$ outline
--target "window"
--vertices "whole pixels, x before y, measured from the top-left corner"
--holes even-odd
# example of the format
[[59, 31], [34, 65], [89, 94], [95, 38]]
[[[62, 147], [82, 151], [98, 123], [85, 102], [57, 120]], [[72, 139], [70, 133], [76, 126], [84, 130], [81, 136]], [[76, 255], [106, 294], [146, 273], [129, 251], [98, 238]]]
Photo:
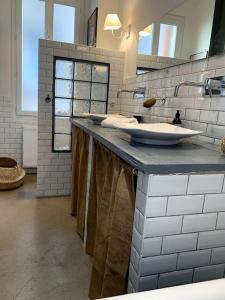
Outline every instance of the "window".
[[152, 35], [144, 36], [140, 36], [139, 39], [139, 46], [138, 53], [144, 55], [151, 55], [152, 53], [152, 49], [153, 35], [151, 34]]
[[38, 38], [44, 38], [45, 34], [45, 2], [38, 0], [22, 0], [22, 111], [37, 112], [38, 103], [37, 99], [38, 99]]
[[[19, 78], [20, 82], [18, 85], [18, 104], [17, 109], [19, 114], [35, 114], [38, 109], [38, 47], [39, 39], [43, 39], [46, 37], [57, 41], [71, 43], [79, 42], [79, 24], [80, 2], [79, 0], [54, 0], [50, 1], [38, 0], [22, 0], [17, 2], [19, 3], [19, 10], [21, 22], [18, 28], [22, 29], [20, 30], [21, 38], [18, 45], [21, 50], [18, 54], [18, 65], [17, 67], [21, 76]], [[45, 12], [50, 17], [45, 19]]]
[[153, 24], [150, 26], [146, 27], [143, 31], [139, 32], [139, 41], [138, 50], [138, 54], [147, 55], [152, 55], [153, 38], [154, 34], [153, 30]]
[[159, 56], [170, 57], [175, 57], [176, 44], [177, 32], [177, 26], [173, 25], [165, 24], [160, 24], [160, 32], [159, 39], [158, 54]]
[[143, 31], [139, 32], [139, 37], [138, 54], [148, 55], [152, 55], [168, 57], [174, 58], [175, 57], [180, 57], [182, 47], [184, 24], [184, 17], [177, 16], [173, 15], [167, 15], [159, 21], [145, 28]]
[[93, 113], [107, 113], [108, 94], [109, 74], [109, 65], [107, 64], [78, 60], [59, 58], [56, 57], [54, 63], [54, 81], [53, 104], [53, 139], [52, 150], [55, 152], [66, 152], [71, 151], [71, 131], [70, 118], [73, 117], [80, 116], [84, 113], [92, 112]]
[[75, 12], [75, 7], [59, 4], [54, 4], [53, 26], [53, 40], [58, 41], [70, 43], [74, 43], [75, 41]]

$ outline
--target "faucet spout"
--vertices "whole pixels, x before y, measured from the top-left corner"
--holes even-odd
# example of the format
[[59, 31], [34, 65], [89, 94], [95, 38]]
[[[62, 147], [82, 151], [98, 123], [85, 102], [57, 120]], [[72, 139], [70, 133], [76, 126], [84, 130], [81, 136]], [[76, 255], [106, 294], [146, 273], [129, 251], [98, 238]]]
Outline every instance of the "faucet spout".
[[119, 95], [122, 93], [131, 93], [134, 95], [132, 96], [139, 95], [144, 98], [146, 89], [145, 87], [138, 87], [136, 88], [132, 89], [134, 90], [119, 89], [117, 92], [117, 98], [119, 98]]
[[124, 89], [123, 91], [123, 89], [119, 89], [117, 92], [117, 98], [119, 98], [120, 93], [133, 93], [133, 90], [128, 90]]
[[179, 92], [180, 87], [183, 86], [187, 86], [200, 87], [204, 89], [207, 87], [207, 83], [206, 81], [204, 82], [199, 82], [199, 83], [187, 81], [185, 82], [181, 82], [175, 86], [174, 97], [177, 97]]

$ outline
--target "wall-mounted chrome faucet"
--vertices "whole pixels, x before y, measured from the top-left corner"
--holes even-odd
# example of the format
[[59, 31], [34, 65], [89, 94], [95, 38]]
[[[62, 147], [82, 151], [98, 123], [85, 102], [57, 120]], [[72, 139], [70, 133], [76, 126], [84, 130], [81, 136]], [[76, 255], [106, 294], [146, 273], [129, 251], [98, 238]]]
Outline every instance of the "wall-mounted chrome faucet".
[[143, 98], [145, 97], [145, 93], [146, 89], [145, 87], [138, 87], [132, 90], [120, 89], [119, 89], [117, 93], [117, 98], [119, 98], [120, 94], [123, 93], [132, 93], [134, 98], [134, 96], [140, 96], [138, 97]]
[[203, 82], [199, 82], [199, 83], [187, 81], [181, 82], [175, 86], [174, 97], [177, 97], [179, 92], [180, 87], [184, 86], [188, 86], [199, 87], [203, 89], [203, 96], [205, 96], [209, 95], [210, 97], [215, 96], [225, 96], [225, 77], [217, 77], [213, 78], [209, 78], [207, 79]]
[[207, 79], [209, 88], [205, 90], [205, 95], [216, 96], [224, 97], [225, 95], [225, 76], [218, 76], [220, 77], [209, 78]]
[[185, 82], [181, 82], [175, 86], [174, 97], [177, 97], [179, 92], [180, 87], [185, 86], [190, 86], [203, 88], [204, 90], [205, 92], [205, 90], [207, 86], [207, 85], [206, 81], [198, 83], [194, 82], [187, 81]]

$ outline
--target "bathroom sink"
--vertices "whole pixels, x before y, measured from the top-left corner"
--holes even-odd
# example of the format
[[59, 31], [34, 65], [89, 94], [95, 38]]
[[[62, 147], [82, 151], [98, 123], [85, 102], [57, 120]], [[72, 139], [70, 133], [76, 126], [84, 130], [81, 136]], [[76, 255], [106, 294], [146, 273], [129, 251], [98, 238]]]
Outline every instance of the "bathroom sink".
[[202, 133], [202, 132], [192, 130], [165, 123], [140, 124], [127, 124], [119, 122], [115, 124], [115, 127], [131, 135], [131, 140], [137, 142], [145, 144], [160, 145], [177, 145], [180, 139], [186, 138], [198, 135]]
[[107, 118], [110, 117], [112, 117], [119, 118], [124, 116], [117, 114], [94, 114], [88, 113], [90, 114], [85, 114], [86, 117], [92, 120], [94, 124], [99, 125], [101, 125], [101, 122]]

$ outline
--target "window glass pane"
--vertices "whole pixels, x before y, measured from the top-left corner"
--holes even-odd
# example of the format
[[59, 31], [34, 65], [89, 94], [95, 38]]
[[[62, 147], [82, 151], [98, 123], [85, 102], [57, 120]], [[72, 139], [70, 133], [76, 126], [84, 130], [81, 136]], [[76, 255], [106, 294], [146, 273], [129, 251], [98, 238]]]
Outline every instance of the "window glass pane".
[[54, 150], [59, 151], [67, 151], [71, 149], [71, 137], [70, 135], [60, 134], [55, 134], [54, 137]]
[[108, 68], [107, 66], [95, 65], [94, 64], [92, 71], [93, 72], [92, 79], [95, 82], [100, 82], [107, 83], [108, 81]]
[[84, 63], [80, 63], [76, 62], [75, 64], [74, 75], [74, 79], [77, 80], [91, 81], [91, 65], [89, 64]]
[[73, 103], [73, 116], [80, 116], [84, 113], [88, 113], [89, 112], [90, 102], [91, 101], [80, 100], [76, 101], [76, 99]]
[[71, 114], [72, 100], [68, 99], [63, 99], [59, 98], [61, 99], [55, 99], [55, 113], [56, 115], [65, 116], [70, 116]]
[[64, 5], [58, 4], [54, 4], [53, 28], [53, 39], [56, 41], [71, 43], [75, 42], [74, 38], [75, 34], [75, 7]]
[[66, 80], [55, 80], [55, 96], [57, 97], [61, 97], [72, 98], [72, 85], [73, 87], [72, 81]]
[[68, 133], [68, 135], [71, 131], [71, 127], [70, 118], [64, 117], [55, 117], [55, 133]]
[[107, 85], [103, 84], [99, 84], [93, 83], [92, 86], [92, 95], [91, 99], [93, 100], [106, 101], [107, 97]]
[[58, 78], [72, 79], [73, 77], [73, 63], [65, 60], [57, 60], [56, 63], [56, 75], [54, 75]]
[[102, 114], [106, 113], [106, 103], [102, 102], [96, 102], [92, 101], [91, 104], [91, 113], [99, 113], [101, 114], [104, 113]]
[[175, 55], [176, 44], [177, 26], [173, 25], [165, 24], [160, 24], [160, 33], [159, 40], [158, 55], [161, 56], [170, 57], [174, 57]]
[[152, 46], [153, 36], [151, 35], [147, 35], [149, 36], [139, 36], [139, 37], [138, 54], [147, 55], [151, 55], [152, 53]]
[[152, 24], [144, 29], [144, 30], [139, 32], [139, 39], [138, 50], [138, 54], [147, 55], [152, 55], [153, 38], [154, 30], [154, 25]]
[[45, 2], [38, 0], [22, 0], [22, 111], [37, 111], [38, 105], [38, 38], [45, 38]]
[[77, 99], [90, 99], [90, 94], [91, 84], [86, 82], [74, 82], [74, 98]]

